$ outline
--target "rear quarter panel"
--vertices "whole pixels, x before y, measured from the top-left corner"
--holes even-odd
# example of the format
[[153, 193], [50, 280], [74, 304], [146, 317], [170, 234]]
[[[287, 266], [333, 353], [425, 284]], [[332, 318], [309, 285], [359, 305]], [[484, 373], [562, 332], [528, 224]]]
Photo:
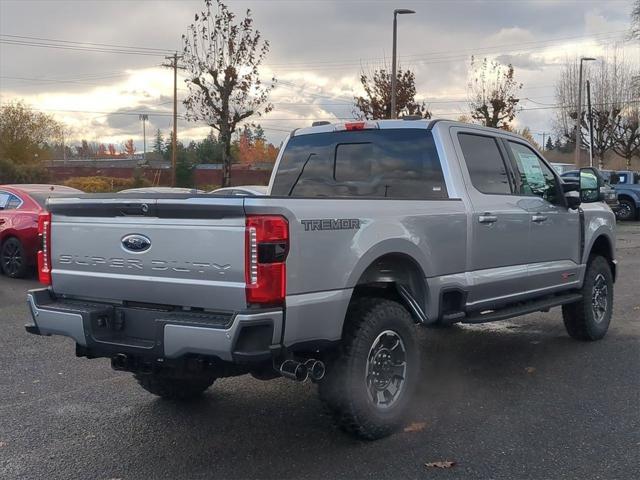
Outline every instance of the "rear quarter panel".
[[[287, 295], [349, 288], [353, 288], [364, 271], [374, 260], [387, 253], [400, 253], [408, 255], [418, 263], [426, 277], [435, 276], [464, 271], [466, 259], [466, 213], [463, 202], [456, 200], [432, 201], [371, 199], [287, 198], [246, 198], [245, 207], [247, 214], [269, 213], [283, 215], [288, 219], [290, 231], [290, 251], [287, 261]], [[306, 230], [302, 220], [356, 219], [360, 228], [337, 230]]]

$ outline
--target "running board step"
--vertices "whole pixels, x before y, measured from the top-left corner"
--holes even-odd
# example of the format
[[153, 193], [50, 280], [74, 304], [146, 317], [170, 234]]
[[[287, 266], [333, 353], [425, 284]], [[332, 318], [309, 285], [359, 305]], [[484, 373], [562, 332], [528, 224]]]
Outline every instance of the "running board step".
[[442, 315], [442, 323], [447, 324], [447, 325], [452, 324], [463, 321], [463, 320], [466, 316], [466, 312], [458, 311], [460, 312], [455, 312]]
[[484, 310], [485, 313], [479, 312], [473, 312], [461, 321], [462, 323], [475, 324], [502, 320], [540, 311], [547, 310], [553, 307], [576, 302], [582, 299], [582, 295], [578, 293], [569, 293], [571, 294], [558, 295], [515, 305], [497, 310]]

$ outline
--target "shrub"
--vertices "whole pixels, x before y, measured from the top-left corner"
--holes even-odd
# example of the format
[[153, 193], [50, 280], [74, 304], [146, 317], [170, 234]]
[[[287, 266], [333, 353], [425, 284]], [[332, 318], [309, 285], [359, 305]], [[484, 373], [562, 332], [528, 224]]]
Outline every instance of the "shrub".
[[0, 184], [5, 183], [46, 183], [49, 179], [49, 175], [47, 170], [38, 164], [28, 165], [19, 165], [7, 159], [0, 159]]
[[76, 177], [65, 180], [64, 185], [78, 189], [88, 193], [108, 193], [133, 188], [145, 187], [152, 185], [149, 181], [141, 177], [124, 179], [123, 178], [99, 176], [94, 176], [90, 177]]

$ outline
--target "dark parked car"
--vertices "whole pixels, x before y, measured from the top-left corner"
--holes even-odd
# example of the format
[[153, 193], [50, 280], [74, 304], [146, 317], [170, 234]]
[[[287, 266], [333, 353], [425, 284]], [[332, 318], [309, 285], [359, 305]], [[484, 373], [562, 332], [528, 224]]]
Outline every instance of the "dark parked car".
[[24, 277], [37, 262], [37, 252], [39, 248], [38, 231], [38, 215], [43, 212], [47, 198], [83, 192], [73, 188], [54, 185], [0, 185], [0, 270], [6, 275], [13, 278]]
[[640, 212], [640, 173], [631, 171], [616, 171], [611, 173], [616, 176], [617, 181], [614, 186], [620, 203], [620, 209], [615, 213], [618, 219], [624, 221], [637, 219]]

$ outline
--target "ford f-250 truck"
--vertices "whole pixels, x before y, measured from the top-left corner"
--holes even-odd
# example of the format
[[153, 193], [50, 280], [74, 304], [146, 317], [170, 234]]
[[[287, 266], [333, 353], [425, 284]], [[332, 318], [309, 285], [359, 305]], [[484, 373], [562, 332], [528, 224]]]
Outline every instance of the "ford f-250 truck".
[[323, 125], [294, 130], [284, 143], [270, 181], [268, 196], [236, 198], [211, 195], [91, 195], [51, 199], [40, 223], [42, 250], [39, 254], [40, 279], [48, 287], [27, 294], [33, 321], [26, 330], [38, 335], [66, 335], [74, 340], [78, 357], [110, 357], [113, 368], [132, 372], [143, 388], [164, 398], [187, 399], [202, 393], [218, 378], [249, 373], [262, 380], [281, 376], [317, 382], [321, 398], [341, 428], [367, 440], [386, 436], [401, 424], [402, 415], [420, 378], [420, 352], [414, 329], [418, 326], [489, 322], [561, 306], [568, 335], [579, 340], [600, 340], [606, 333], [611, 319], [615, 270], [615, 215], [600, 201], [600, 177], [591, 169], [582, 169], [580, 184], [565, 185], [545, 160], [524, 139], [509, 132], [448, 121], [407, 119]]

